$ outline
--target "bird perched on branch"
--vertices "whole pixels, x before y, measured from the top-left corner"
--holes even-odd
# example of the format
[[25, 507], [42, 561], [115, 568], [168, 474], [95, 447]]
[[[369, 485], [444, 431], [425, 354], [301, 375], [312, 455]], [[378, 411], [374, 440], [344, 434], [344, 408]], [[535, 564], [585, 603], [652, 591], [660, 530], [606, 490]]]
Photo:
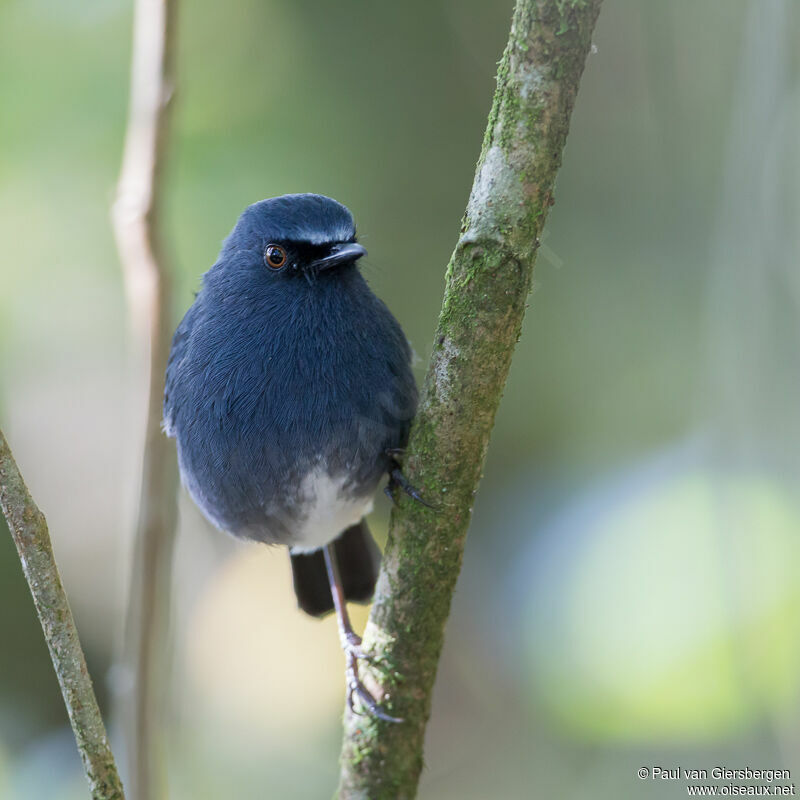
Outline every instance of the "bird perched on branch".
[[354, 222], [346, 206], [316, 194], [295, 194], [264, 200], [247, 207], [223, 245], [217, 261], [204, 276], [201, 290], [175, 332], [166, 373], [164, 428], [176, 440], [182, 482], [211, 523], [238, 537], [288, 546], [299, 607], [315, 617], [336, 610], [347, 665], [348, 701], [353, 708], [354, 696], [374, 715], [392, 720], [358, 679], [358, 659], [365, 657], [347, 616], [346, 601], [369, 602], [374, 591], [380, 555], [364, 519], [383, 475], [389, 474], [389, 494], [397, 486], [418, 497], [402, 476], [396, 458], [405, 445], [418, 394], [410, 367], [411, 350], [402, 329], [382, 301], [371, 292], [356, 263], [367, 251], [357, 242]]

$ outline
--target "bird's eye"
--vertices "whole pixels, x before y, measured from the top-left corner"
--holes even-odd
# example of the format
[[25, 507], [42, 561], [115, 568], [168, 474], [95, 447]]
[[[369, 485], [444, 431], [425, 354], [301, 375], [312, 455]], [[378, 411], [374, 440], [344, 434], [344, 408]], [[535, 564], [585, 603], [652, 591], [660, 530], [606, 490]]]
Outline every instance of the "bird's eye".
[[285, 265], [287, 258], [287, 254], [283, 247], [275, 244], [269, 244], [265, 251], [265, 261], [268, 266], [273, 269], [280, 269]]

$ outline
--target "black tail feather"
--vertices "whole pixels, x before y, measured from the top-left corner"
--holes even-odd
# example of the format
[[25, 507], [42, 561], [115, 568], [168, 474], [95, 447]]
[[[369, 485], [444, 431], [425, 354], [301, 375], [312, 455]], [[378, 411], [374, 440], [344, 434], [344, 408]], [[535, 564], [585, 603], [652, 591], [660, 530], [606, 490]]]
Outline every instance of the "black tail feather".
[[[345, 530], [334, 543], [337, 561], [346, 599], [353, 602], [365, 603], [371, 600], [377, 578], [380, 561], [380, 552], [364, 519]], [[334, 610], [333, 602], [322, 549], [306, 554], [291, 554], [294, 589], [301, 609], [312, 616], [321, 617]]]

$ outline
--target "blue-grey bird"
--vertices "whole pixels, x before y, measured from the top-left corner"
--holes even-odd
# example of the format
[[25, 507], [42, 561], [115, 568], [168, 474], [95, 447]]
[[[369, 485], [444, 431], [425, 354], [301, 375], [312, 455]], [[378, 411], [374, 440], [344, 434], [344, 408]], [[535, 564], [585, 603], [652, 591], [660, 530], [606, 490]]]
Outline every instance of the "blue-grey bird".
[[174, 334], [166, 375], [163, 424], [168, 435], [176, 438], [181, 481], [207, 518], [217, 527], [238, 537], [288, 546], [299, 607], [317, 617], [336, 609], [346, 656], [349, 703], [356, 695], [373, 714], [390, 719], [359, 681], [360, 640], [350, 626], [344, 601], [368, 602], [374, 591], [380, 555], [365, 522], [381, 479], [388, 474], [390, 489], [398, 485], [414, 496], [395, 459], [405, 445], [418, 394], [410, 366], [411, 350], [400, 325], [367, 285], [356, 264], [367, 251], [357, 242], [354, 221], [345, 205], [316, 194], [295, 194], [264, 200], [247, 207], [224, 242], [216, 263], [205, 273], [199, 293]]

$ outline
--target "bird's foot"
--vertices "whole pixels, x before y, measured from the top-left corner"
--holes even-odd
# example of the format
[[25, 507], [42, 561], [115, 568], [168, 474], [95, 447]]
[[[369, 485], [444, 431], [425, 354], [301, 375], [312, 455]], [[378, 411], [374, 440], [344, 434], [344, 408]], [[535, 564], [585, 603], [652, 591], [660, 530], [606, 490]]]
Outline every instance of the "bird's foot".
[[352, 630], [341, 633], [341, 646], [346, 656], [352, 655], [358, 660], [364, 660], [371, 661], [371, 657], [362, 649], [362, 638]]
[[399, 487], [403, 492], [422, 505], [433, 510], [434, 506], [428, 502], [421, 496], [419, 492], [408, 480], [403, 473], [399, 466], [394, 462], [389, 474], [389, 481], [384, 491], [388, 498], [395, 504], [394, 490]]
[[385, 451], [386, 456], [388, 456], [396, 465], [404, 457], [406, 452], [405, 448], [387, 448]]
[[[404, 722], [402, 718], [391, 716], [384, 710], [372, 694], [362, 682], [359, 673], [359, 660], [371, 661], [370, 656], [365, 653], [361, 645], [361, 638], [351, 631], [342, 636], [342, 646], [345, 654], [347, 689], [347, 704], [351, 712], [357, 715], [368, 714], [388, 722], [397, 723]], [[356, 708], [356, 698], [360, 707]]]

